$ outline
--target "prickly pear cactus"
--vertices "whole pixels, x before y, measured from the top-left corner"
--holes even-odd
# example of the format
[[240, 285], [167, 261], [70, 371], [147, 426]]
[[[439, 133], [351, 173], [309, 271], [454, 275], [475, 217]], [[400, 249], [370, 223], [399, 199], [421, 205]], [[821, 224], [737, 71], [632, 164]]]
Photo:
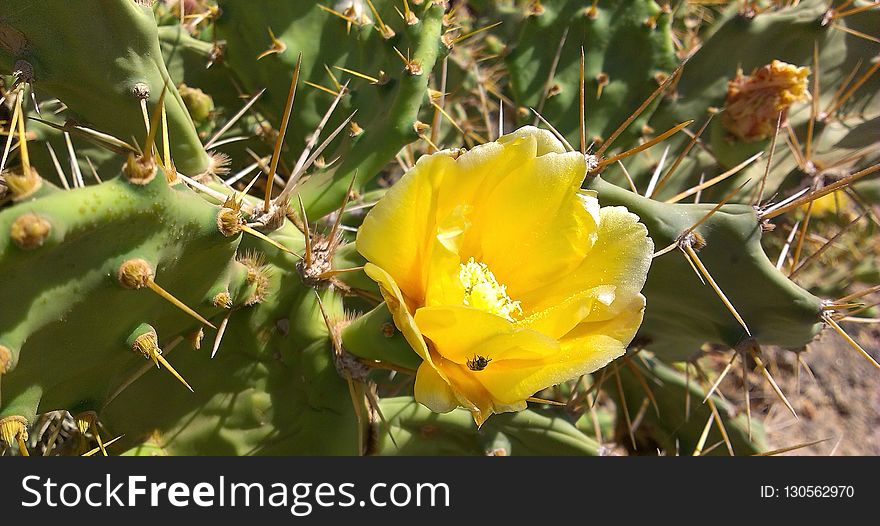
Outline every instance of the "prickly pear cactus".
[[[687, 360], [705, 341], [735, 347], [752, 337], [762, 344], [797, 348], [811, 341], [821, 328], [822, 301], [789, 280], [774, 267], [761, 246], [762, 230], [759, 217], [753, 208], [745, 205], [724, 205], [696, 229], [691, 230], [715, 205], [666, 204], [648, 199], [597, 178], [589, 186], [596, 189], [604, 205], [625, 205], [643, 218], [658, 248], [674, 246], [676, 252], [656, 257], [646, 287], [648, 296], [659, 308], [647, 310], [640, 334], [641, 341], [654, 352], [671, 361]], [[695, 274], [691, 267], [696, 263], [686, 250], [693, 250], [702, 266], [707, 268], [713, 280], [735, 308], [736, 314], [730, 311], [711, 286], [689, 286], [682, 282], [685, 278], [695, 285], [708, 278]], [[740, 288], [743, 279], [754, 286]], [[688, 290], [687, 301], [682, 298], [682, 290]]]
[[[155, 21], [149, 8], [131, 0], [110, 0], [98, 2], [70, 2], [54, 0], [47, 2], [9, 2], [0, 7], [0, 34], [0, 73], [15, 74], [19, 81], [34, 85], [40, 98], [46, 95], [60, 99], [77, 116], [76, 120], [129, 142], [133, 136], [140, 142], [147, 134], [141, 104], [141, 100], [151, 113], [163, 90], [168, 90], [165, 107], [169, 134], [173, 135], [172, 150], [180, 171], [195, 176], [214, 169], [192, 127], [191, 119], [166, 69], [159, 46]], [[61, 47], [59, 41], [78, 42], [75, 46]]]
[[[376, 176], [405, 145], [417, 139], [424, 130], [418, 119], [420, 107], [426, 102], [430, 74], [439, 57], [449, 50], [441, 38], [444, 10], [441, 3], [431, 1], [413, 7], [402, 22], [389, 1], [377, 0], [368, 8], [364, 2], [347, 2], [357, 7], [346, 7], [346, 1], [333, 6], [315, 2], [266, 2], [263, 9], [253, 9], [250, 2], [239, 0], [217, 2], [224, 14], [218, 19], [217, 35], [225, 41], [224, 58], [250, 92], [267, 89], [257, 105], [274, 118], [282, 115], [291, 72], [300, 56], [305, 67], [299, 74], [308, 84], [297, 92], [297, 118], [288, 133], [287, 141], [291, 146], [290, 164], [295, 164], [297, 155], [333, 100], [334, 94], [344, 90], [344, 96], [326, 129], [331, 130], [355, 111], [341, 143], [330, 151], [340, 162], [306, 181], [301, 192], [309, 214], [320, 217], [337, 207], [353, 176], [356, 190]], [[278, 130], [280, 122], [273, 120], [272, 125]]]
[[[744, 414], [737, 415], [730, 403], [717, 395], [712, 395], [711, 400], [703, 400], [705, 393], [696, 379], [690, 380], [685, 374], [657, 360], [649, 359], [642, 361], [631, 359], [617, 373], [620, 379], [620, 389], [608, 389], [619, 405], [620, 411], [618, 422], [619, 442], [637, 451], [655, 448], [676, 451], [683, 455], [694, 454], [727, 454], [752, 455], [766, 450], [766, 436], [759, 423], [754, 422], [750, 424]], [[644, 426], [638, 437], [646, 443], [639, 444], [631, 442], [628, 436], [632, 418], [642, 414], [640, 426]], [[704, 436], [707, 421], [714, 424]], [[719, 444], [725, 442], [730, 444], [729, 449]], [[716, 444], [714, 451], [707, 450]]]
[[[648, 0], [599, 2], [557, 1], [529, 2], [518, 4], [500, 29], [508, 31], [512, 40], [505, 60], [509, 69], [511, 87], [521, 120], [527, 122], [537, 121], [530, 108], [538, 111], [573, 144], [578, 140], [581, 121], [579, 114], [581, 48], [584, 53], [584, 84], [586, 113], [586, 136], [591, 143], [601, 144], [629, 114], [632, 109], [640, 105], [676, 67], [672, 40], [670, 8]], [[650, 115], [650, 110], [638, 118], [616, 144], [625, 146], [632, 142]]]
[[[125, 434], [127, 443], [148, 439], [169, 453], [243, 454], [260, 450], [280, 452], [356, 452], [356, 439], [337, 432], [338, 442], [318, 438], [285, 443], [283, 428], [310, 429], [336, 425], [352, 417], [350, 404], [338, 406], [332, 392], [349, 399], [327, 349], [326, 332], [313, 292], [284, 278], [278, 264], [289, 274], [296, 260], [272, 245], [242, 245], [238, 213], [207, 202], [182, 184], [171, 186], [157, 166], [145, 168], [134, 159], [123, 174], [100, 185], [49, 195], [10, 207], [2, 212], [4, 276], [29, 274], [33, 279], [3, 285], [4, 304], [20, 303], [22, 311], [4, 309], [2, 322], [4, 361], [2, 417], [16, 416], [32, 421], [37, 412], [50, 407], [99, 413], [103, 433]], [[277, 232], [278, 244], [291, 252], [302, 248], [302, 235], [290, 225]], [[211, 360], [211, 343], [197, 344], [206, 331], [216, 332], [206, 317], [214, 317], [227, 335], [214, 350], [217, 359]], [[284, 399], [283, 424], [271, 425], [272, 396]], [[301, 381], [279, 381], [292, 363]], [[154, 370], [154, 363], [172, 371], [173, 375]], [[169, 355], [177, 345], [187, 349]], [[165, 433], [178, 437], [170, 444]], [[232, 216], [230, 233], [225, 215]], [[326, 417], [339, 423], [321, 423]], [[217, 433], [217, 425], [229, 430]], [[336, 306], [328, 297], [328, 308]]]

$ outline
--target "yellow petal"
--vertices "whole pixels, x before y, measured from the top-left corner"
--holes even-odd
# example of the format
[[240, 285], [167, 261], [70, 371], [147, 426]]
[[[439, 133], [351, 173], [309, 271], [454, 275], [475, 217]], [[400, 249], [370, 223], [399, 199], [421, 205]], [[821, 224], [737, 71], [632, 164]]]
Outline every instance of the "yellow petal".
[[550, 153], [566, 153], [564, 145], [560, 142], [552, 132], [532, 126], [524, 126], [497, 139], [497, 142], [501, 144], [508, 144], [526, 137], [534, 138], [536, 145], [536, 155], [541, 156]]
[[478, 355], [491, 358], [487, 369], [509, 360], [518, 363], [526, 360], [530, 362], [548, 360], [559, 353], [559, 343], [536, 332], [522, 328], [501, 317], [468, 307], [451, 306], [447, 307], [427, 307], [418, 310], [415, 317], [418, 325], [429, 342], [430, 351], [436, 371], [425, 363], [419, 369], [416, 384], [416, 399], [433, 410], [439, 410], [454, 403], [470, 410], [478, 427], [493, 413], [524, 410], [526, 406], [525, 399], [500, 402], [482, 384], [480, 375], [485, 371], [471, 371], [466, 362]]
[[436, 197], [437, 190], [446, 174], [454, 168], [454, 161], [449, 155], [436, 155], [420, 159], [417, 167], [403, 176], [373, 208], [365, 218], [356, 238], [357, 249], [367, 260], [380, 267], [396, 281], [403, 294], [413, 303], [421, 304], [424, 299], [424, 285], [427, 268], [424, 262], [428, 260], [434, 236]]
[[449, 361], [436, 354], [435, 362], [442, 371], [441, 375], [446, 378], [459, 405], [469, 410], [492, 414], [492, 399], [484, 387], [471, 376], [466, 366]]
[[501, 317], [473, 308], [461, 306], [438, 306], [419, 309], [415, 316], [415, 321], [424, 336], [431, 341], [437, 353], [447, 360], [463, 365], [478, 355], [492, 360], [489, 368], [505, 360], [543, 359], [552, 357], [560, 349], [557, 341], [533, 330], [521, 327]]
[[467, 197], [471, 206], [469, 220], [472, 226], [474, 235], [466, 237], [461, 251], [477, 259], [481, 258], [482, 226], [487, 221], [488, 211], [485, 204], [497, 187], [513, 174], [523, 172], [530, 167], [536, 157], [536, 138], [529, 136], [525, 136], [506, 144], [490, 143], [478, 146], [464, 154], [456, 161], [457, 173], [455, 185], [474, 188], [471, 192], [461, 192], [461, 197]]
[[618, 316], [604, 321], [581, 323], [560, 342], [562, 348], [554, 357], [539, 361], [498, 363], [496, 368], [491, 365], [483, 370], [478, 377], [481, 383], [499, 404], [512, 403], [525, 399], [543, 389], [597, 370], [623, 354], [641, 323], [644, 307], [644, 298], [640, 294], [631, 305], [626, 306]]
[[610, 304], [615, 300], [617, 287], [609, 284], [572, 291], [567, 295], [558, 297], [556, 303], [548, 303], [535, 312], [529, 312], [533, 307], [526, 306], [523, 311], [528, 314], [519, 322], [524, 326], [558, 338], [566, 334], [575, 326], [588, 318], [599, 304]]
[[603, 207], [601, 210], [597, 241], [578, 267], [572, 272], [528, 294], [517, 297], [527, 317], [521, 322], [526, 326], [557, 338], [562, 337], [581, 321], [598, 321], [612, 317], [634, 302], [645, 283], [653, 252], [653, 242], [647, 235], [647, 228], [638, 221], [638, 217], [622, 207]]
[[[496, 186], [513, 172], [521, 169], [529, 160], [535, 158], [536, 144], [535, 138], [529, 137], [514, 141], [504, 145], [495, 142], [479, 145], [459, 156], [452, 165], [441, 165], [445, 171], [441, 185], [436, 192], [434, 213], [438, 232], [444, 230], [445, 224], [450, 222], [450, 216], [459, 216], [464, 218], [469, 226], [473, 221], [473, 217], [479, 216], [483, 209], [482, 204]], [[424, 156], [417, 162], [414, 172], [438, 169], [426, 161], [434, 156]], [[460, 222], [460, 218], [455, 218], [452, 222]]]
[[507, 286], [509, 294], [514, 298], [540, 287], [544, 284], [572, 271], [589, 251], [597, 229], [593, 216], [578, 191], [586, 172], [586, 164], [581, 153], [573, 152], [565, 154], [550, 154], [533, 159], [521, 169], [509, 174], [480, 206], [485, 208], [484, 222], [474, 225], [481, 235], [482, 261], [488, 265], [499, 280]]
[[431, 363], [431, 358], [428, 351], [427, 346], [398, 286], [392, 277], [380, 267], [369, 262], [364, 265], [364, 272], [379, 285], [380, 291], [393, 318], [395, 325], [403, 334], [406, 340], [417, 354], [424, 360]]
[[504, 164], [505, 169], [487, 171], [470, 168], [464, 156], [458, 161], [461, 168], [487, 181], [479, 194], [474, 196], [475, 209], [470, 216], [471, 232], [462, 247], [463, 261], [470, 257], [487, 264], [499, 280], [507, 286], [512, 297], [538, 287], [543, 283], [574, 268], [589, 249], [595, 234], [598, 202], [584, 207], [584, 200], [577, 192], [587, 171], [584, 156], [576, 152], [565, 153], [561, 144], [548, 132], [527, 126], [497, 141], [504, 146], [500, 152], [497, 147], [481, 158], [496, 157], [495, 165]]
[[436, 357], [436, 361], [449, 381], [459, 405], [471, 411], [475, 421], [479, 427], [490, 416], [495, 413], [524, 410], [527, 406], [525, 398], [508, 403], [501, 403], [492, 396], [473, 373], [465, 366], [444, 360], [442, 357]]
[[458, 248], [463, 234], [467, 227], [467, 221], [462, 212], [449, 217], [433, 243], [433, 249], [427, 262], [428, 270], [424, 305], [459, 305], [463, 303], [465, 291], [459, 276], [461, 263]]
[[[641, 294], [637, 294], [631, 303], [622, 308], [616, 316], [603, 320], [582, 322], [559, 341], [565, 353], [572, 349], [589, 347], [589, 343], [598, 335], [603, 335], [618, 341], [625, 347], [629, 345], [636, 334], [641, 324], [646, 304], [646, 298]], [[594, 363], [595, 369], [601, 368], [617, 356], [609, 356]]]
[[449, 384], [444, 378], [440, 376], [435, 368], [427, 362], [423, 362], [418, 369], [416, 376], [414, 390], [414, 396], [417, 401], [433, 411], [443, 413], [449, 412], [459, 406], [458, 400]]
[[373, 208], [365, 218], [357, 234], [356, 247], [365, 258], [383, 269], [395, 280], [411, 307], [424, 304], [427, 292], [427, 281], [435, 240], [439, 240], [453, 253], [464, 241], [473, 211], [498, 182], [535, 156], [535, 138], [504, 146], [494, 142], [478, 146], [454, 159], [454, 152], [446, 151], [419, 158], [415, 167], [404, 175]]

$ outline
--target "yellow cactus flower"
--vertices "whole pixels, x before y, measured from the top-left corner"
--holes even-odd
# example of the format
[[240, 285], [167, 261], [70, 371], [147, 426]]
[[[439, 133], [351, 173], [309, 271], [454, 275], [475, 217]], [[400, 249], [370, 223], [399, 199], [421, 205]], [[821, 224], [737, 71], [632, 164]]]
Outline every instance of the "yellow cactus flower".
[[814, 217], [822, 218], [834, 216], [839, 216], [845, 219], [851, 219], [856, 216], [850, 205], [849, 200], [846, 194], [843, 190], [837, 190], [812, 201], [811, 203], [805, 204], [800, 207], [801, 211], [805, 214], [810, 210], [810, 214]]
[[368, 261], [364, 271], [377, 282], [396, 325], [422, 360], [415, 381], [415, 399], [435, 412], [447, 412], [459, 406], [470, 410], [479, 426], [493, 413], [523, 410], [527, 400], [540, 390], [594, 371], [622, 355], [641, 323], [646, 298], [641, 296], [654, 246], [639, 218], [622, 207], [600, 207], [595, 192], [580, 189], [588, 167], [582, 153], [567, 152], [551, 133], [529, 126], [467, 152], [443, 151], [422, 157], [367, 215], [357, 235], [356, 247]]

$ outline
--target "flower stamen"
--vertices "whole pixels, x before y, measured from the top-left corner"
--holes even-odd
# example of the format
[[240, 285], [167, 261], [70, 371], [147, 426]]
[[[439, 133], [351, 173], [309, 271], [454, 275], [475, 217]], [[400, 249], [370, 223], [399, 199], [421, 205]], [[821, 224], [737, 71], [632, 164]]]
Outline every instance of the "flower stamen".
[[459, 278], [465, 290], [464, 304], [493, 314], [514, 321], [512, 315], [517, 314], [522, 315], [522, 310], [519, 301], [514, 301], [508, 296], [505, 285], [499, 284], [495, 276], [484, 263], [475, 261], [473, 257], [468, 262], [460, 265]]

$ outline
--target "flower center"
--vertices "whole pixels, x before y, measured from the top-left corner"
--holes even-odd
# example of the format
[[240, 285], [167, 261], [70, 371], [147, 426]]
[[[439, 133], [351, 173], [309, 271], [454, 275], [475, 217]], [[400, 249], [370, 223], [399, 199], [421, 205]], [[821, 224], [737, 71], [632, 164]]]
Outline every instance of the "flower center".
[[512, 300], [506, 292], [506, 286], [499, 284], [494, 275], [484, 263], [476, 261], [471, 257], [468, 262], [460, 265], [459, 278], [465, 290], [464, 304], [502, 317], [514, 322], [512, 314], [522, 314], [520, 302]]

